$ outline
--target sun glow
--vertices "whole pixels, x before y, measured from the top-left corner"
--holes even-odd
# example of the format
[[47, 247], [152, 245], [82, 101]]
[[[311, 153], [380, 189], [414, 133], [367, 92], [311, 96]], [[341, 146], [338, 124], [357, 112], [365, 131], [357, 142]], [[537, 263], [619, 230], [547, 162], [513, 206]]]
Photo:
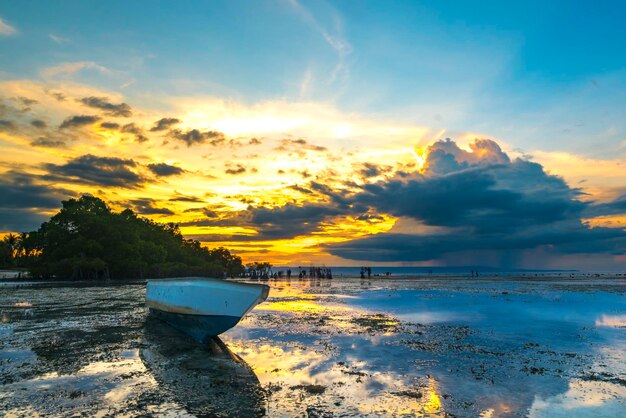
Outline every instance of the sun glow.
[[415, 158], [416, 164], [417, 162], [417, 167], [419, 172], [423, 172], [428, 156], [428, 147], [423, 146], [421, 147], [419, 146], [412, 149], [411, 150]]

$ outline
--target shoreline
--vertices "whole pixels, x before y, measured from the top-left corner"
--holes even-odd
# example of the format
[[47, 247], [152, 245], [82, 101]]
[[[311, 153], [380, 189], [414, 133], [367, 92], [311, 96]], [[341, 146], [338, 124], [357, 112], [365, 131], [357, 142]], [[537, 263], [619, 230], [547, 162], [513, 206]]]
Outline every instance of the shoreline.
[[[299, 278], [295, 277], [288, 279], [284, 277], [276, 279], [272, 278], [265, 280], [252, 280], [248, 277], [238, 277], [223, 279], [226, 280], [245, 281], [259, 283], [293, 283], [347, 281], [375, 282], [380, 283], [399, 281], [445, 281], [476, 282], [521, 281], [538, 282], [560, 280], [564, 281], [599, 280], [626, 280], [626, 273], [553, 273], [519, 274], [488, 274], [477, 276], [454, 274], [416, 274], [378, 275], [362, 278], [357, 275], [335, 275], [333, 279], [310, 277]], [[148, 279], [84, 280], [52, 279], [34, 279], [26, 277], [19, 278], [15, 276], [11, 277], [1, 276], [4, 272], [12, 272], [8, 270], [0, 270], [0, 285], [78, 285], [105, 286], [128, 285], [145, 285]], [[193, 277], [204, 278], [203, 276], [194, 276]], [[179, 277], [191, 277], [193, 276], [178, 276]], [[158, 279], [168, 279], [166, 278], [154, 278]]]

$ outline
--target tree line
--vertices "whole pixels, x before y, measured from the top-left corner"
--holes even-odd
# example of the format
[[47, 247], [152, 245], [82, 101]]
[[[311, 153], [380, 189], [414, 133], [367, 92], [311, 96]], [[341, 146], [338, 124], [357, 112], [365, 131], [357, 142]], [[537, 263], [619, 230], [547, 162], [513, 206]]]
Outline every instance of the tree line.
[[7, 235], [0, 242], [0, 268], [25, 268], [32, 278], [46, 279], [93, 280], [120, 279], [138, 279], [198, 275], [211, 277], [234, 276], [241, 274], [244, 269], [241, 258], [222, 247], [211, 249], [201, 246], [200, 241], [184, 238], [178, 226], [172, 223], [161, 224], [139, 216], [128, 208], [118, 213], [111, 210], [103, 200], [85, 194], [81, 198], [62, 201], [62, 208], [36, 231]]

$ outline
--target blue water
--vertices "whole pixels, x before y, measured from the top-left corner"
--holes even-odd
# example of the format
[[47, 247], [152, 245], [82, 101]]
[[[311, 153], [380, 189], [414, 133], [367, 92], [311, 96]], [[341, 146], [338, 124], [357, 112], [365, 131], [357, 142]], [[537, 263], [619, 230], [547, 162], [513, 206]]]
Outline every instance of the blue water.
[[[616, 318], [626, 315], [626, 299], [623, 294], [608, 292], [566, 292], [544, 289], [540, 292], [519, 292], [515, 285], [504, 283], [496, 285], [478, 286], [461, 291], [455, 290], [420, 290], [410, 289], [391, 292], [385, 289], [362, 292], [358, 298], [350, 299], [349, 303], [371, 310], [386, 312], [403, 320], [423, 324], [467, 325], [489, 335], [491, 339], [520, 344], [532, 343], [547, 344], [560, 349], [585, 350], [590, 342], [603, 343], [625, 334], [622, 329], [603, 325], [603, 318]], [[584, 329], [596, 330], [585, 340], [577, 338]]]
[[[263, 306], [251, 314], [254, 320], [240, 325], [228, 335], [229, 341], [239, 341], [242, 356], [255, 368], [268, 371], [261, 381], [291, 385], [303, 381], [326, 385], [325, 406], [335, 404], [338, 415], [354, 416], [369, 412], [361, 407], [370, 402], [389, 414], [417, 416], [502, 417], [626, 417], [626, 284], [620, 275], [604, 278], [553, 274], [535, 277], [534, 273], [527, 277], [497, 276], [475, 278], [422, 276], [408, 279], [374, 279], [296, 280], [275, 282], [270, 297], [281, 309], [263, 312]], [[433, 385], [442, 407], [428, 413], [428, 385]], [[293, 401], [288, 392], [273, 393], [274, 407], [284, 408]], [[289, 355], [274, 363], [276, 346]], [[402, 396], [412, 390], [422, 391], [418, 398]], [[341, 376], [339, 386], [332, 386], [337, 375]], [[296, 360], [291, 367], [287, 359]]]

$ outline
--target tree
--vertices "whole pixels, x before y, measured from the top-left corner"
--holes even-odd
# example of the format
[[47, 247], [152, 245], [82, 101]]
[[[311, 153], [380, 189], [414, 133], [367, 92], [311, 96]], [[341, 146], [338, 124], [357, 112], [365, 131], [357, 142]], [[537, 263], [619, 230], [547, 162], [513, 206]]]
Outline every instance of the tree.
[[152, 277], [167, 277], [189, 275], [198, 275], [220, 277], [225, 273], [236, 276], [244, 270], [240, 257], [231, 254], [226, 248], [206, 249], [198, 241], [185, 239], [176, 224], [160, 224], [136, 215], [130, 208], [116, 214], [102, 200], [92, 196], [85, 195], [80, 198], [63, 201], [61, 210], [36, 231], [9, 239], [5, 237], [0, 248], [0, 262], [6, 258], [5, 253], [11, 252], [11, 262], [27, 267], [33, 277], [67, 279], [130, 279]]

